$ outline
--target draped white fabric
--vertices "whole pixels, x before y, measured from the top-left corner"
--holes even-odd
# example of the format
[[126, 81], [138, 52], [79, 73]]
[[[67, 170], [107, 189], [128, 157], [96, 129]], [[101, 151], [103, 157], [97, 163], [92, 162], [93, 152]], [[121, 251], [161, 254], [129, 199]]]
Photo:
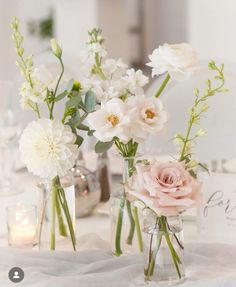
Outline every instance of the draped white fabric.
[[[146, 286], [143, 280], [143, 264], [141, 255], [131, 255], [118, 258], [113, 257], [108, 250], [108, 243], [96, 237], [91, 236], [91, 241], [88, 237], [90, 247], [95, 250], [82, 250], [88, 247], [87, 243], [80, 245], [82, 251], [77, 253], [67, 252], [45, 252], [16, 250], [7, 248], [0, 248], [0, 286], [8, 287], [15, 284], [9, 281], [8, 276], [9, 269], [15, 266], [21, 267], [25, 273], [25, 279], [16, 286], [44, 287], [48, 286], [53, 287], [62, 287], [66, 286], [71, 287], [125, 287]], [[187, 278], [184, 283], [177, 286], [190, 287], [236, 287], [236, 245], [222, 244], [218, 243], [186, 243], [185, 248], [185, 257]], [[148, 286], [152, 287], [157, 285], [151, 282]], [[80, 242], [86, 242], [85, 238]], [[99, 246], [103, 249], [98, 250]]]

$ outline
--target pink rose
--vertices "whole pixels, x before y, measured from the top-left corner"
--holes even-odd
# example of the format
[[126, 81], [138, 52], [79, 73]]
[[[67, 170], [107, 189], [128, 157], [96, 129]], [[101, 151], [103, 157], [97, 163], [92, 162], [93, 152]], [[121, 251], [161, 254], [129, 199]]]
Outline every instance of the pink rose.
[[127, 190], [128, 194], [142, 201], [159, 215], [169, 216], [172, 215], [176, 215], [183, 211], [196, 205], [197, 200], [198, 202], [201, 186], [201, 184], [189, 174], [185, 167], [184, 163], [176, 162], [160, 163], [162, 162], [154, 161], [147, 165], [143, 164], [136, 164], [136, 172], [130, 179], [127, 186], [128, 186]]

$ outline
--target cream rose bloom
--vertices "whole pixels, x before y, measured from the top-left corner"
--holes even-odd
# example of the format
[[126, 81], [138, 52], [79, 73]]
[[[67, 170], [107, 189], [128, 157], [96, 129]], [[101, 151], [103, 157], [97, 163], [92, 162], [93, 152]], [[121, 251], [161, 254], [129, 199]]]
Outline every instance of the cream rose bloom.
[[162, 103], [160, 99], [154, 98], [147, 98], [143, 95], [141, 96], [135, 96], [131, 97], [126, 100], [127, 109], [130, 120], [129, 130], [130, 138], [133, 138], [136, 142], [140, 143], [146, 140], [149, 135], [154, 135], [158, 132], [163, 129], [167, 121], [168, 117], [167, 112]]
[[30, 172], [39, 177], [45, 179], [51, 179], [57, 176], [64, 176], [73, 166], [78, 153], [77, 146], [74, 144], [76, 139], [70, 128], [64, 125], [59, 121], [43, 118], [36, 121], [30, 122], [23, 132], [20, 140], [19, 147], [22, 161], [23, 161]]
[[129, 122], [129, 118], [126, 116], [127, 112], [125, 103], [120, 99], [114, 98], [105, 103], [102, 103], [100, 109], [94, 112], [89, 114], [87, 118], [89, 124], [91, 128], [95, 130], [94, 135], [97, 139], [104, 142], [111, 141], [114, 137], [118, 137], [121, 141], [126, 142], [129, 138], [127, 135], [127, 123]]
[[153, 52], [148, 58], [152, 61], [146, 64], [152, 68], [152, 76], [157, 75], [164, 74], [162, 73], [169, 72], [170, 77], [178, 81], [187, 80], [193, 73], [196, 70], [198, 61], [197, 54], [190, 44], [187, 43], [183, 43], [171, 45], [166, 43], [162, 46], [160, 46], [156, 49]]
[[169, 216], [172, 215], [176, 215], [183, 211], [196, 205], [199, 198], [201, 184], [189, 174], [183, 163], [175, 162], [161, 163], [163, 162], [154, 161], [149, 164], [137, 164], [136, 168], [136, 172], [130, 179], [127, 186], [128, 186], [127, 191], [130, 195], [142, 201], [159, 215]]

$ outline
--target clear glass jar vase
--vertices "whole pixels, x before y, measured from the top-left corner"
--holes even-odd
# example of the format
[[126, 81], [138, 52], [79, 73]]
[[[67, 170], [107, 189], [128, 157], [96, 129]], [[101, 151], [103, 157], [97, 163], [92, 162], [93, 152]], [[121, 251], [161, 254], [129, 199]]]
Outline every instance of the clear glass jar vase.
[[142, 231], [142, 211], [133, 203], [129, 199], [126, 195], [124, 185], [132, 174], [136, 160], [132, 157], [133, 158], [124, 158], [123, 173], [123, 183], [120, 188], [118, 188], [112, 191], [110, 202], [111, 202], [111, 237], [112, 251], [114, 255], [118, 256], [129, 253], [137, 253], [143, 251]]
[[75, 211], [75, 191], [74, 186], [73, 177], [71, 173], [62, 178], [56, 177], [51, 181], [46, 181], [38, 185], [40, 193], [39, 194], [39, 213], [38, 218], [39, 218], [37, 235], [38, 233], [38, 244], [39, 250], [63, 250], [76, 251], [76, 243], [75, 226], [76, 222]]
[[145, 208], [144, 217], [143, 235], [144, 245], [144, 270], [145, 280], [158, 282], [159, 285], [170, 286], [175, 285], [183, 281], [185, 277], [184, 256], [183, 233], [182, 221], [179, 216], [162, 216], [158, 217], [155, 213]]

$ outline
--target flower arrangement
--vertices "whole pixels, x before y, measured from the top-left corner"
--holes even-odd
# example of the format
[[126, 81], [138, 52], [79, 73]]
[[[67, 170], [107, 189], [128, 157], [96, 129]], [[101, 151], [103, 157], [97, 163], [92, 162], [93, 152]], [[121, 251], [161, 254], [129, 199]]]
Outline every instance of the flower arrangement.
[[[169, 223], [169, 218], [178, 215], [187, 209], [196, 206], [200, 197], [201, 184], [197, 179], [196, 168], [199, 166], [207, 170], [206, 167], [192, 158], [192, 143], [198, 138], [206, 134], [202, 128], [199, 128], [195, 131], [193, 130], [194, 126], [199, 125], [202, 115], [205, 114], [209, 107], [206, 100], [218, 93], [227, 92], [224, 86], [225, 82], [223, 71], [224, 65], [218, 67], [213, 60], [209, 64], [209, 69], [216, 73], [214, 79], [220, 83], [214, 87], [210, 79], [207, 80], [205, 90], [201, 96], [199, 89], [195, 89], [195, 94], [194, 103], [190, 110], [187, 130], [185, 135], [181, 134], [176, 134], [175, 139], [180, 149], [180, 155], [178, 160], [171, 162], [159, 162], [157, 159], [142, 161], [136, 164], [135, 169], [127, 184], [127, 194], [133, 200], [137, 200], [142, 202], [155, 218], [155, 222], [151, 228], [157, 229], [157, 235], [155, 245], [154, 240], [155, 235], [153, 232], [150, 238], [149, 252], [145, 274], [147, 280], [150, 281], [154, 273], [154, 269], [157, 256], [160, 249], [161, 243], [164, 239], [168, 247], [179, 279], [182, 279], [184, 275], [182, 269], [182, 259], [180, 255], [174, 247], [175, 243], [179, 249], [183, 249], [182, 243], [176, 234], [177, 232]], [[174, 242], [171, 240], [172, 235]]]
[[[126, 161], [128, 166], [128, 176], [131, 176], [135, 157], [140, 143], [144, 142], [150, 135], [154, 135], [164, 127], [168, 118], [168, 114], [159, 97], [170, 79], [181, 80], [187, 79], [193, 72], [196, 68], [197, 58], [196, 54], [192, 47], [188, 44], [168, 45], [161, 46], [157, 49], [149, 56], [151, 61], [148, 65], [153, 67], [153, 76], [168, 72], [166, 77], [153, 98], [149, 98], [145, 96], [143, 88], [148, 82], [148, 78], [144, 76], [141, 70], [130, 69], [123, 63], [121, 59], [117, 60], [107, 58], [107, 52], [104, 45], [104, 40], [101, 34], [101, 30], [94, 29], [89, 34], [89, 40], [87, 44], [87, 50], [81, 54], [81, 62], [83, 63], [85, 76], [81, 82], [83, 91], [92, 90], [96, 96], [97, 104], [96, 110], [90, 114], [87, 119], [90, 127], [94, 131], [94, 135], [98, 140], [95, 149], [98, 153], [107, 151], [114, 144], [120, 154]], [[138, 237], [139, 248], [142, 252], [143, 247], [137, 207], [132, 208], [124, 193], [123, 197], [120, 202], [120, 208], [118, 212], [115, 241], [115, 249], [114, 253], [118, 256], [122, 254], [121, 243], [121, 237], [124, 207], [126, 206], [127, 211], [130, 222], [130, 230], [127, 240], [127, 244], [131, 245], [133, 240], [135, 229]]]
[[[81, 86], [79, 82], [71, 80], [65, 84], [64, 77], [64, 66], [62, 56], [62, 50], [55, 39], [51, 39], [51, 49], [52, 53], [58, 60], [61, 69], [60, 73], [55, 79], [45, 67], [34, 67], [33, 59], [32, 55], [25, 56], [23, 45], [23, 37], [20, 32], [19, 27], [19, 20], [14, 18], [11, 26], [13, 30], [13, 39], [18, 57], [17, 64], [24, 79], [20, 92], [21, 97], [20, 102], [22, 108], [35, 112], [36, 116], [36, 120], [28, 124], [23, 133], [20, 139], [20, 151], [22, 160], [30, 172], [42, 179], [49, 181], [51, 186], [51, 250], [54, 250], [56, 246], [56, 220], [58, 220], [60, 235], [66, 237], [70, 236], [71, 242], [74, 250], [76, 250], [76, 243], [75, 232], [70, 215], [65, 192], [61, 185], [60, 178], [66, 174], [73, 166], [78, 153], [78, 149], [84, 140], [79, 133], [80, 130], [85, 130], [90, 134], [91, 132], [88, 126], [83, 123], [90, 112], [94, 110], [95, 102], [95, 96], [91, 90], [84, 94], [81, 91]], [[64, 99], [65, 105], [61, 119], [55, 119], [54, 112], [55, 106]], [[48, 112], [48, 117], [42, 116], [42, 107], [46, 105]]]

